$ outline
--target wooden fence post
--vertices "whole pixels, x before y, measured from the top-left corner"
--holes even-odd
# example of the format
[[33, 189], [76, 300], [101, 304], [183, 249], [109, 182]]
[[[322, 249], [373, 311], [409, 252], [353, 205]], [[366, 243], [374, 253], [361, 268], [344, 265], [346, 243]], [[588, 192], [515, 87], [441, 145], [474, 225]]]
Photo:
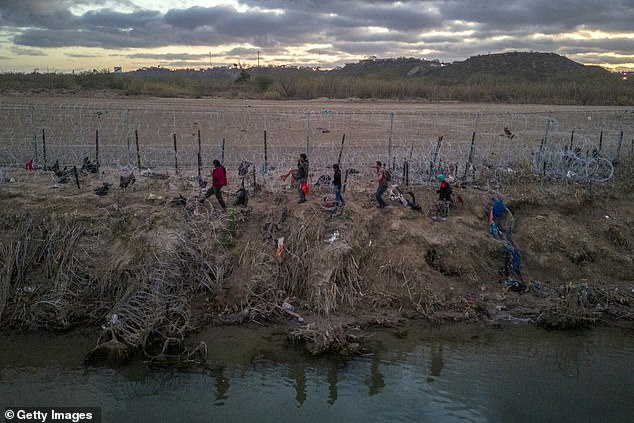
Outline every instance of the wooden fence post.
[[345, 140], [345, 134], [343, 134], [342, 138], [341, 145], [338, 157], [337, 164], [340, 165], [341, 163], [342, 154]]

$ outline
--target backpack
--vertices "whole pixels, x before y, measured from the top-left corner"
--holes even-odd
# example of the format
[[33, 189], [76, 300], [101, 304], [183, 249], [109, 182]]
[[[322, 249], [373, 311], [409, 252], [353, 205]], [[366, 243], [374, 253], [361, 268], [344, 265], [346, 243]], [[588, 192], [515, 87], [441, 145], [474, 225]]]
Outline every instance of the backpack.
[[493, 204], [492, 213], [493, 217], [502, 217], [504, 216], [506, 212], [506, 208], [502, 200], [493, 199]]
[[392, 180], [392, 175], [390, 170], [386, 169], [384, 169], [384, 177], [388, 182]]

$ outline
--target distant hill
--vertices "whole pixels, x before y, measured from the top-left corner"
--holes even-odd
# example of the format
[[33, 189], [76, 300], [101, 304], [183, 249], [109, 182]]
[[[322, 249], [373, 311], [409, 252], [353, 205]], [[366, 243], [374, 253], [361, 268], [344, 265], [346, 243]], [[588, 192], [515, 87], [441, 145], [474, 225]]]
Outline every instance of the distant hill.
[[[494, 83], [508, 82], [513, 83], [521, 82], [585, 80], [618, 78], [603, 68], [595, 66], [587, 66], [553, 53], [511, 52], [476, 56], [461, 61], [450, 63], [443, 63], [437, 60], [429, 60], [414, 58], [368, 58], [355, 63], [350, 63], [341, 68], [317, 72], [311, 71], [313, 76], [354, 77], [369, 79], [396, 80], [411, 80], [422, 79], [429, 82], [463, 84], [487, 82]], [[176, 70], [152, 67], [125, 73], [127, 75], [153, 79], [174, 75], [195, 79], [202, 78], [239, 78], [241, 71], [237, 68], [213, 68], [201, 70], [186, 69]], [[251, 76], [273, 76], [283, 74], [290, 75], [298, 73], [301, 69], [290, 67], [275, 68], [265, 67], [245, 68]], [[306, 72], [309, 68], [304, 68], [300, 71]]]
[[444, 80], [467, 81], [475, 79], [491, 79], [516, 81], [564, 80], [594, 78], [610, 78], [614, 76], [608, 71], [597, 66], [587, 66], [573, 61], [565, 57], [552, 53], [520, 52], [512, 52], [510, 53], [491, 54], [472, 57], [464, 61], [455, 62], [427, 75], [437, 80]]
[[465, 60], [451, 63], [415, 58], [391, 58], [381, 59], [373, 57], [330, 70], [291, 66], [242, 68], [238, 66], [201, 69], [171, 69], [160, 67], [143, 68], [132, 72], [95, 71], [77, 74], [36, 73], [26, 74], [0, 74], [0, 92], [36, 93], [41, 92], [86, 92], [111, 89], [123, 95], [146, 95], [162, 97], [188, 97], [201, 98], [207, 96], [275, 99], [347, 98], [477, 102], [600, 105], [634, 105], [634, 80], [596, 66], [586, 66], [554, 53], [512, 52], [475, 56]]
[[546, 79], [550, 80], [598, 78], [610, 78], [615, 77], [608, 70], [595, 66], [586, 66], [554, 53], [520, 52], [503, 53], [475, 56], [463, 61], [448, 63], [412, 58], [378, 59], [374, 58], [360, 61], [329, 72], [333, 74], [353, 76], [376, 76], [390, 79], [422, 77], [434, 81], [456, 82], [467, 83], [471, 81], [494, 80], [514, 82], [537, 81]]
[[411, 58], [389, 58], [383, 59], [373, 58], [362, 60], [356, 63], [350, 63], [341, 68], [332, 70], [327, 73], [331, 74], [349, 76], [379, 77], [384, 78], [395, 79], [427, 74], [433, 72], [433, 70], [442, 68], [443, 64], [437, 60], [431, 61], [421, 59]]

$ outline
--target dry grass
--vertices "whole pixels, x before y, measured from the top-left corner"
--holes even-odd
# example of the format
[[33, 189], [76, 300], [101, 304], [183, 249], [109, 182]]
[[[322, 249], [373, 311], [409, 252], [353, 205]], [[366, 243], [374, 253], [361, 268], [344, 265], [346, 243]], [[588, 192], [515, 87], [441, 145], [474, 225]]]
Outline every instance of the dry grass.
[[312, 323], [292, 330], [289, 335], [289, 339], [291, 342], [303, 344], [312, 355], [317, 355], [332, 352], [338, 353], [344, 355], [354, 355], [361, 352], [361, 347], [359, 343], [359, 336], [354, 335], [341, 324], [335, 324], [328, 322], [321, 322], [320, 324]]
[[574, 283], [569, 283], [558, 289], [559, 297], [537, 317], [537, 323], [545, 327], [557, 329], [569, 329], [591, 325], [609, 318], [633, 318], [629, 307], [634, 304], [634, 294], [618, 288], [608, 287], [602, 284]]

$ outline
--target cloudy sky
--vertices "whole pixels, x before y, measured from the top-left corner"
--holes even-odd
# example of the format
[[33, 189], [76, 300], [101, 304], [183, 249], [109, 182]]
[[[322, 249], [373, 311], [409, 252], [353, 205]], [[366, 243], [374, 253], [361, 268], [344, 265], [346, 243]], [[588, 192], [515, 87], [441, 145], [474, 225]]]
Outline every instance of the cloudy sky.
[[600, 65], [612, 70], [634, 70], [634, 0], [410, 0], [398, 1], [376, 0], [7, 0], [0, 0], [0, 71], [30, 72], [35, 70], [64, 72], [109, 69], [119, 66], [126, 70], [149, 66], [200, 68], [238, 63], [249, 66], [262, 65], [303, 65], [329, 68], [373, 56], [380, 57], [416, 57], [452, 62], [480, 54], [514, 51], [556, 52], [580, 63]]

